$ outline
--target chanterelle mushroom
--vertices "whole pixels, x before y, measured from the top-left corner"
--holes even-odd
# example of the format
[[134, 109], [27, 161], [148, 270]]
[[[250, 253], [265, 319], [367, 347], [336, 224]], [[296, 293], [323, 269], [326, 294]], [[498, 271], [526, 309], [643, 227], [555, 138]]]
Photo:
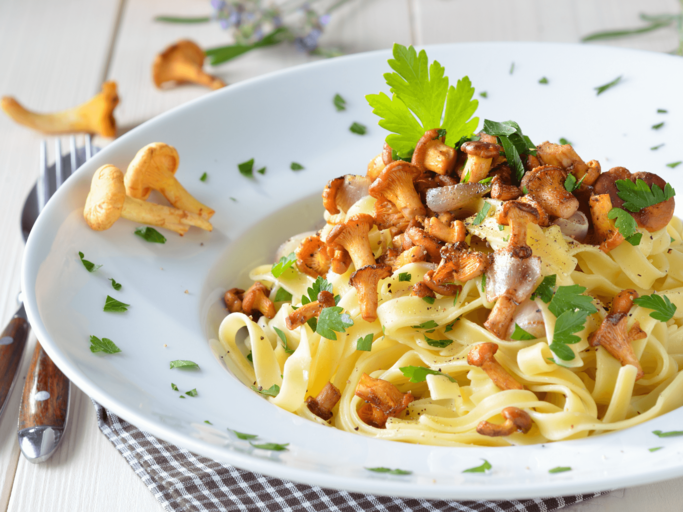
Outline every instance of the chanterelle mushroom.
[[498, 349], [498, 345], [492, 342], [485, 342], [474, 345], [468, 353], [467, 360], [469, 365], [482, 368], [493, 382], [497, 386], [502, 390], [509, 390], [514, 389], [521, 390], [525, 388], [513, 378], [498, 362], [494, 356]]
[[327, 421], [331, 419], [333, 415], [332, 410], [340, 399], [341, 397], [341, 392], [330, 382], [328, 382], [314, 399], [312, 396], [307, 397], [306, 404], [309, 410], [314, 414], [324, 420]]
[[153, 189], [157, 190], [174, 206], [179, 209], [194, 213], [208, 220], [212, 217], [215, 211], [197, 200], [183, 187], [175, 177], [179, 164], [179, 155], [174, 147], [163, 143], [152, 143], [140, 149], [128, 167], [124, 180], [127, 195], [142, 200], [147, 200]]
[[368, 190], [372, 180], [366, 176], [346, 175], [329, 181], [325, 187], [322, 194], [323, 200], [323, 205], [330, 214], [339, 214], [340, 210], [345, 212], [360, 199], [368, 195]]
[[208, 231], [212, 230], [211, 224], [205, 219], [193, 213], [144, 201], [126, 196], [123, 175], [121, 171], [112, 165], [106, 165], [99, 168], [94, 174], [84, 210], [84, 218], [91, 229], [99, 231], [108, 229], [121, 217], [140, 223], [166, 228], [176, 232], [182, 235], [187, 232], [190, 226], [195, 226]]
[[336, 244], [347, 250], [357, 270], [365, 266], [374, 264], [375, 260], [368, 236], [369, 232], [372, 228], [374, 224], [374, 218], [367, 214], [358, 214], [347, 219], [345, 223], [337, 225], [327, 234], [326, 243], [333, 248]]
[[429, 220], [427, 225], [429, 234], [446, 243], [451, 243], [464, 242], [467, 234], [464, 223], [460, 220], [456, 220], [451, 223], [450, 227], [437, 217], [431, 217]]
[[510, 201], [504, 204], [508, 208], [507, 217], [511, 226], [512, 233], [507, 246], [496, 250], [493, 256], [493, 261], [486, 273], [486, 295], [489, 302], [497, 301], [484, 325], [487, 329], [501, 339], [505, 337], [517, 306], [529, 297], [534, 290], [537, 282], [541, 275], [541, 259], [532, 255], [532, 249], [526, 244], [527, 232], [528, 212], [516, 201]]
[[368, 322], [374, 322], [377, 318], [378, 294], [377, 289], [379, 281], [387, 278], [392, 275], [392, 266], [384, 264], [369, 265], [356, 270], [350, 277], [349, 284], [357, 290], [358, 298], [360, 305], [362, 318]]
[[503, 201], [511, 200], [519, 198], [522, 194], [522, 190], [518, 187], [512, 184], [512, 174], [509, 165], [505, 164], [498, 166], [492, 171], [489, 174], [492, 178], [491, 198]]
[[275, 315], [275, 308], [273, 303], [269, 298], [269, 289], [259, 282], [255, 282], [245, 293], [242, 302], [243, 311], [248, 315], [252, 315], [256, 310], [267, 318], [272, 319]]
[[288, 329], [292, 330], [304, 324], [313, 317], [318, 317], [321, 311], [325, 308], [335, 306], [335, 302], [333, 294], [324, 290], [317, 295], [317, 300], [301, 306], [289, 315], [286, 319], [286, 324]]
[[502, 147], [497, 144], [487, 142], [479, 141], [470, 141], [463, 144], [460, 149], [469, 156], [462, 171], [461, 178], [461, 183], [476, 183], [487, 177], [489, 170], [491, 169], [492, 159], [497, 156], [503, 151]]
[[361, 377], [355, 391], [355, 395], [366, 401], [389, 417], [397, 417], [415, 399], [410, 392], [403, 394], [394, 385], [387, 381], [380, 379], [376, 379], [364, 373]]
[[326, 245], [318, 236], [309, 236], [303, 240], [296, 250], [297, 266], [300, 271], [314, 278], [320, 276], [325, 277], [330, 268], [331, 262]]
[[426, 214], [426, 210], [413, 184], [413, 180], [419, 176], [421, 172], [419, 168], [407, 162], [398, 160], [387, 165], [378, 176], [369, 188], [369, 194], [377, 199], [384, 198], [394, 203], [407, 219], [411, 220], [416, 216]]
[[454, 281], [465, 282], [480, 276], [486, 271], [490, 263], [490, 259], [489, 255], [479, 252], [470, 250], [467, 244], [463, 242], [452, 244], [448, 244], [441, 249], [441, 253], [442, 259], [434, 274], [433, 279], [435, 282], [441, 284], [450, 283]]
[[432, 262], [437, 263], [441, 260], [440, 250], [444, 245], [442, 241], [431, 235], [415, 225], [412, 225], [404, 232], [404, 239], [412, 245], [419, 246], [423, 248], [428, 254]]
[[527, 189], [529, 194], [538, 202], [543, 209], [551, 215], [565, 219], [571, 217], [579, 209], [579, 201], [573, 194], [567, 191], [564, 185], [566, 178], [566, 172], [558, 167], [545, 165], [547, 166], [538, 167], [524, 175], [520, 186]]
[[205, 53], [197, 44], [189, 40], [181, 40], [167, 48], [155, 58], [152, 69], [152, 74], [155, 85], [159, 88], [165, 83], [170, 82], [184, 83], [188, 82], [202, 85], [215, 90], [226, 86], [225, 82], [203, 71], [203, 65], [205, 58]]
[[589, 202], [594, 228], [594, 241], [604, 253], [608, 253], [624, 241], [623, 237], [616, 227], [614, 221], [608, 218], [608, 214], [613, 209], [609, 193], [591, 196]]
[[633, 300], [639, 296], [635, 290], [629, 289], [621, 292], [616, 296], [612, 304], [610, 312], [602, 322], [599, 329], [590, 335], [588, 339], [591, 346], [602, 346], [616, 359], [623, 365], [632, 365], [637, 368], [636, 380], [642, 379], [644, 372], [635, 354], [631, 342], [648, 336], [641, 328], [637, 320], [627, 331], [628, 314], [633, 304]]
[[397, 234], [405, 231], [408, 226], [410, 221], [404, 217], [404, 216], [392, 202], [382, 198], [376, 201], [374, 207], [374, 212], [375, 222], [379, 230], [390, 229], [392, 234]]
[[500, 425], [491, 423], [487, 421], [482, 421], [477, 425], [476, 430], [479, 434], [491, 437], [508, 436], [516, 432], [527, 434], [531, 429], [532, 425], [532, 421], [528, 413], [516, 407], [506, 407], [500, 412], [506, 421]]
[[556, 166], [572, 173], [578, 181], [585, 177], [583, 181], [584, 185], [593, 185], [600, 174], [600, 167], [597, 162], [591, 161], [588, 165], [580, 158], [571, 145], [558, 145], [547, 141], [537, 146], [537, 155], [544, 165]]
[[26, 109], [13, 98], [4, 96], [0, 101], [0, 106], [8, 116], [18, 123], [41, 132], [49, 134], [72, 133], [92, 133], [107, 137], [116, 137], [116, 123], [113, 112], [119, 101], [116, 82], [109, 81], [102, 84], [102, 91], [95, 96], [89, 101], [75, 108], [50, 114], [41, 114], [32, 112]]
[[433, 129], [427, 131], [420, 139], [417, 144], [410, 163], [416, 166], [423, 172], [426, 170], [442, 175], [448, 174], [453, 168], [456, 162], [457, 157], [457, 153], [455, 149], [444, 144], [443, 137], [439, 137], [439, 130]]
[[224, 297], [224, 301], [229, 312], [231, 313], [242, 312], [242, 303], [244, 296], [245, 290], [237, 288], [232, 288], [225, 293]]

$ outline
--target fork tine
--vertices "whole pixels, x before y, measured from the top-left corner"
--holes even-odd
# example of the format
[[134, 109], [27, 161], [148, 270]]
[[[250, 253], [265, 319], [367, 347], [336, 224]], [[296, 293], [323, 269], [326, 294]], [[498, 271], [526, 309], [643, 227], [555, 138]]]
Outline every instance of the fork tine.
[[90, 134], [86, 134], [85, 139], [85, 158], [87, 162], [92, 156], [92, 143], [91, 136]]
[[62, 153], [61, 141], [58, 137], [55, 141], [55, 190], [59, 188], [63, 184], [64, 180], [64, 175]]
[[71, 166], [70, 170], [69, 175], [73, 174], [78, 167], [78, 159], [76, 143], [76, 139], [73, 134], [70, 138], [70, 160]]
[[36, 189], [38, 201], [38, 207], [39, 211], [42, 211], [49, 197], [49, 185], [47, 169], [48, 169], [47, 162], [47, 144], [45, 140], [42, 140], [40, 148], [40, 171]]

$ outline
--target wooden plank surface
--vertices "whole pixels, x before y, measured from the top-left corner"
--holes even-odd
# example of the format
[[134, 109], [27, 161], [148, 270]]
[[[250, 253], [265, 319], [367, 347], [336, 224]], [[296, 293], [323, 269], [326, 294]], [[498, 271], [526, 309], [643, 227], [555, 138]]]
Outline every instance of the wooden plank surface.
[[[0, 48], [13, 48], [0, 53], [0, 94], [13, 94], [33, 108], [47, 110], [65, 108], [85, 100], [96, 91], [105, 76], [118, 82], [121, 101], [117, 114], [121, 134], [148, 119], [208, 92], [192, 85], [159, 92], [151, 83], [151, 63], [156, 53], [182, 37], [196, 40], [203, 48], [228, 43], [228, 36], [215, 25], [163, 25], [151, 21], [158, 14], [201, 15], [209, 13], [208, 1], [178, 0], [74, 0], [48, 3], [35, 0], [0, 1]], [[468, 41], [521, 40], [574, 42], [591, 31], [640, 25], [638, 12], [676, 12], [677, 0], [553, 0], [490, 0], [484, 3], [461, 0], [354, 0], [335, 13], [322, 41], [350, 53], [390, 47], [393, 42], [421, 44]], [[34, 466], [19, 458], [15, 432], [19, 393], [15, 392], [0, 425], [0, 511], [110, 512], [162, 510], [155, 499], [106, 438], [98, 431], [91, 401], [74, 386], [70, 426], [62, 446], [52, 461]], [[19, 209], [36, 176], [38, 135], [17, 127], [0, 115], [0, 240], [0, 319], [5, 322], [14, 310], [23, 245], [18, 231]], [[678, 510], [683, 499], [683, 480], [621, 490], [568, 509], [573, 512], [663, 510]], [[216, 68], [215, 73], [229, 83], [314, 60], [286, 45], [252, 53]], [[674, 33], [669, 31], [616, 41], [609, 44], [667, 52], [677, 45]], [[120, 28], [115, 31], [121, 5]], [[483, 22], [466, 22], [473, 16]], [[29, 361], [24, 357], [24, 374]]]

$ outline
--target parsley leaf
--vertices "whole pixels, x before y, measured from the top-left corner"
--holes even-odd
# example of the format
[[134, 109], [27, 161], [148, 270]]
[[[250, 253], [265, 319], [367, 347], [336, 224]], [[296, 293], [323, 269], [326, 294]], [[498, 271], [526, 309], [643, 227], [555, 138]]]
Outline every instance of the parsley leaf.
[[163, 244], [166, 242], [166, 238], [159, 232], [155, 229], [151, 227], [137, 227], [134, 234], [151, 243], [158, 243]]
[[261, 386], [257, 387], [252, 385], [251, 389], [265, 396], [275, 397], [279, 394], [280, 390], [280, 386], [274, 383], [269, 389], [265, 389]]
[[661, 129], [664, 125], [665, 123], [663, 122], [661, 122], [656, 124], [651, 127], [653, 130], [657, 130]]
[[429, 320], [418, 325], [412, 326], [412, 328], [417, 329], [434, 329], [438, 327], [438, 324], [433, 320]]
[[[572, 349], [566, 345], [553, 341], [549, 347], [554, 354], [559, 358], [565, 361], [569, 361], [574, 359], [575, 355]], [[554, 362], [554, 359], [551, 360]]]
[[483, 179], [478, 182], [478, 183], [483, 184], [489, 183], [491, 182], [493, 178], [489, 176], [489, 177]]
[[179, 369], [197, 369], [199, 368], [198, 364], [188, 360], [175, 360], [170, 362], [170, 369], [178, 368]]
[[573, 310], [577, 309], [585, 311], [589, 314], [597, 313], [597, 309], [592, 303], [592, 297], [583, 294], [587, 289], [579, 285], [572, 285], [570, 286], [560, 286], [554, 295], [549, 305], [550, 311], [557, 317], [567, 310]]
[[433, 375], [444, 376], [448, 378], [452, 382], [456, 382], [454, 378], [444, 373], [424, 367], [416, 366], [408, 366], [399, 368], [405, 377], [409, 378], [409, 382], [417, 383], [426, 381], [426, 375]]
[[206, 172], [204, 172], [200, 178], [200, 181], [204, 182], [206, 181], [208, 176]]
[[573, 174], [569, 173], [566, 179], [564, 184], [565, 188], [568, 192], [572, 193], [576, 190], [579, 189], [585, 178], [587, 174], [582, 177], [577, 183], [577, 181]]
[[317, 301], [318, 294], [322, 291], [333, 292], [333, 288], [332, 284], [328, 282], [324, 277], [318, 276], [312, 286], [307, 289], [308, 297], [302, 295], [302, 304], [306, 304]]
[[256, 439], [259, 435], [255, 435], [243, 433], [233, 430], [232, 431], [239, 439], [243, 440], [247, 440]]
[[665, 114], [668, 113], [668, 110], [664, 109], [657, 109], [657, 113], [661, 113]]
[[425, 340], [427, 344], [433, 347], [441, 348], [445, 348], [453, 343], [453, 341], [449, 339], [441, 339], [443, 340], [432, 339], [425, 335], [424, 336]]
[[278, 278], [289, 268], [295, 263], [297, 259], [295, 253], [293, 252], [288, 255], [281, 257], [279, 261], [272, 267], [271, 272], [274, 277]]
[[473, 221], [474, 226], [475, 225], [480, 225], [487, 216], [490, 209], [491, 209], [491, 205], [490, 203], [485, 201], [483, 206], [481, 210], [478, 212]]
[[567, 310], [560, 315], [557, 319], [555, 326], [553, 338], [553, 342], [568, 344], [574, 344], [580, 342], [580, 337], [573, 334], [584, 329], [587, 316], [586, 311], [580, 310]]
[[396, 475], [408, 475], [413, 473], [410, 471], [398, 469], [393, 469], [382, 467], [375, 467], [373, 468], [365, 467], [366, 470], [378, 473], [382, 473]]
[[348, 314], [343, 312], [343, 308], [336, 306], [322, 309], [319, 315], [317, 323], [316, 332], [325, 338], [332, 340], [338, 340], [335, 331], [341, 333], [345, 332], [346, 328], [353, 326], [354, 322]]
[[290, 166], [290, 169], [293, 171], [297, 171], [304, 170], [304, 166], [296, 162], [292, 162]]
[[410, 273], [399, 273], [399, 282], [407, 282], [411, 281], [412, 277]]
[[262, 168], [257, 170], [256, 172], [262, 175], [264, 175], [266, 171], [267, 168], [265, 167]]
[[120, 291], [122, 286], [121, 284], [116, 282], [113, 278], [108, 279], [111, 281], [112, 286], [116, 291]]
[[661, 145], [654, 146], [649, 149], [653, 151], [657, 150], [665, 145], [666, 144], [659, 144]]
[[512, 62], [509, 73], [511, 76], [513, 73], [515, 68], [515, 64], [516, 63]]
[[204, 424], [205, 423], [209, 425], [214, 425], [208, 420], [204, 420]]
[[372, 347], [373, 337], [375, 336], [371, 333], [363, 337], [358, 338], [357, 342], [356, 351], [366, 351], [370, 352]]
[[422, 300], [426, 302], [431, 305], [433, 305], [435, 301], [435, 299], [434, 297], [424, 296], [426, 297], [422, 297]]
[[627, 212], [619, 208], [612, 208], [608, 214], [608, 219], [616, 219], [615, 225], [623, 237], [626, 239], [637, 233], [637, 225], [635, 219]]
[[351, 132], [360, 135], [365, 135], [367, 131], [367, 127], [359, 123], [355, 122], [353, 122], [349, 129]]
[[608, 83], [594, 88], [597, 92], [597, 95], [599, 95], [611, 88], [615, 86], [621, 81], [622, 77], [623, 76], [620, 76]]
[[480, 96], [483, 98], [488, 98], [488, 93], [486, 91], [482, 91], [481, 93], [480, 91]]
[[561, 473], [564, 472], [570, 471], [573, 469], [570, 467], [563, 467], [559, 466], [547, 471], [551, 474]]
[[674, 315], [677, 309], [677, 307], [669, 300], [667, 296], [663, 296], [655, 294], [638, 297], [633, 302], [642, 307], [653, 310], [650, 316], [655, 319], [664, 322], [668, 322]]
[[295, 351], [288, 347], [288, 342], [285, 333], [277, 327], [273, 327], [273, 328], [277, 335], [282, 341], [283, 343], [284, 350], [287, 354], [291, 354]]
[[516, 132], [516, 128], [508, 123], [502, 122], [497, 122], [487, 119], [484, 120], [483, 132], [493, 136], [507, 136], [512, 134]]
[[238, 164], [238, 169], [240, 173], [244, 176], [249, 178], [253, 178], [254, 157], [249, 160]]
[[283, 451], [287, 450], [288, 443], [285, 444], [269, 443], [258, 444], [250, 443], [254, 447], [260, 449], [274, 451]]
[[192, 397], [196, 397], [198, 394], [196, 388], [186, 392], [185, 394], [188, 396]]
[[92, 353], [103, 352], [107, 354], [114, 354], [122, 351], [114, 344], [112, 340], [105, 338], [100, 339], [95, 336], [91, 335], [90, 338], [90, 344], [91, 342], [90, 350]]
[[513, 121], [497, 122], [489, 120], [485, 120], [482, 132], [498, 137], [503, 148], [508, 163], [515, 171], [517, 179], [521, 179], [525, 171], [520, 155], [531, 154], [536, 154], [533, 144], [529, 138], [525, 136], [517, 123]]
[[290, 302], [292, 299], [292, 294], [288, 292], [288, 291], [281, 287], [277, 289], [277, 291], [274, 298], [274, 302]]
[[565, 138], [563, 137], [562, 136], [559, 140], [560, 144], [563, 145], [573, 145], [572, 143]]
[[86, 269], [87, 271], [92, 273], [102, 267], [102, 265], [96, 265], [89, 261], [84, 259], [84, 253], [80, 252], [78, 254], [83, 265]]
[[246, 358], [253, 366], [253, 355], [251, 350], [247, 355]]
[[492, 465], [486, 460], [482, 459], [484, 461], [482, 465], [464, 470], [463, 473], [484, 473], [487, 471], [492, 469]]
[[346, 103], [345, 99], [338, 94], [335, 94], [335, 95], [333, 99], [333, 103], [337, 111], [342, 111], [346, 110]]
[[683, 436], [683, 431], [675, 431], [663, 432], [659, 430], [653, 431], [653, 435], [654, 434], [661, 438]]
[[645, 208], [665, 201], [675, 196], [675, 191], [669, 183], [666, 184], [663, 191], [656, 183], [650, 188], [644, 180], [637, 179], [635, 183], [630, 180], [616, 180], [616, 184], [618, 191], [618, 197], [625, 201], [623, 207], [632, 212], [638, 212]]
[[653, 447], [655, 448], [650, 448], [649, 451], [651, 452], [655, 452], [660, 450], [664, 447]]
[[549, 81], [546, 77], [543, 77], [539, 80], [539, 84], [548, 84], [549, 82]]
[[513, 333], [511, 336], [511, 340], [527, 340], [536, 339], [536, 337], [522, 328], [515, 322], [515, 328]]
[[402, 156], [415, 148], [417, 142], [427, 130], [437, 127], [447, 130], [446, 144], [452, 147], [461, 137], [471, 135], [478, 125], [478, 118], [471, 118], [478, 105], [478, 101], [472, 99], [474, 90], [468, 77], [463, 77], [455, 86], [449, 85], [449, 79], [443, 75], [445, 70], [436, 60], [430, 65], [426, 52], [423, 50], [418, 54], [412, 46], [406, 47], [395, 43], [393, 50], [393, 58], [387, 62], [395, 72], [384, 74], [385, 81], [391, 88], [392, 98], [383, 93], [365, 96], [376, 115], [380, 117], [379, 125], [393, 133], [386, 138], [386, 142]]
[[106, 299], [105, 304], [103, 310], [105, 312], [123, 312], [127, 311], [127, 310], [130, 305], [121, 302], [115, 299], [108, 295]]
[[542, 301], [546, 303], [546, 304], [550, 303], [553, 297], [553, 289], [556, 284], [556, 275], [549, 275], [551, 276], [546, 276], [531, 296], [531, 300], [535, 300], [536, 297], [540, 297]]
[[171, 383], [171, 386], [174, 391], [179, 391], [179, 388], [173, 383]]
[[673, 163], [666, 164], [666, 166], [673, 169], [677, 167], [683, 163], [683, 161], [677, 161], [675, 162], [671, 162]]

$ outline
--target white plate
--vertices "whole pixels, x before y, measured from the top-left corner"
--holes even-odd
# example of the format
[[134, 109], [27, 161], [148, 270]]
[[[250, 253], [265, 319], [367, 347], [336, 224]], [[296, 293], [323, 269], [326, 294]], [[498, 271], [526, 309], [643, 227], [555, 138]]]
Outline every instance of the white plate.
[[[281, 241], [320, 222], [323, 211], [319, 194], [327, 180], [348, 173], [364, 174], [368, 161], [380, 151], [385, 135], [363, 97], [386, 88], [381, 74], [387, 71], [388, 50], [320, 62], [233, 85], [149, 121], [102, 150], [59, 190], [38, 220], [28, 241], [22, 274], [29, 319], [47, 352], [74, 383], [93, 398], [139, 428], [194, 452], [264, 474], [325, 487], [399, 496], [463, 499], [500, 499], [572, 494], [647, 483], [683, 475], [683, 437], [659, 439], [651, 431], [682, 430], [683, 410], [677, 410], [635, 428], [589, 439], [538, 446], [499, 448], [450, 448], [402, 444], [368, 438], [317, 425], [275, 407], [241, 384], [214, 359], [207, 345], [224, 313], [219, 298], [226, 289], [244, 281], [249, 268], [268, 261]], [[682, 159], [683, 60], [665, 55], [592, 46], [495, 43], [435, 46], [428, 49], [429, 58], [441, 61], [452, 82], [468, 74], [478, 91], [488, 91], [488, 99], [480, 98], [479, 119], [516, 120], [535, 143], [567, 137], [584, 159], [599, 159], [606, 169], [620, 164], [632, 170], [657, 172], [683, 191], [680, 169], [673, 171], [664, 164]], [[168, 232], [166, 245], [149, 244], [133, 234], [136, 225], [123, 219], [106, 232], [92, 232], [82, 220], [82, 209], [94, 170], [107, 162], [124, 169], [140, 147], [159, 140], [177, 147], [182, 162], [177, 177], [197, 198], [216, 209], [213, 234], [192, 230], [183, 238]], [[225, 429], [257, 434], [265, 441], [290, 444], [287, 452], [258, 451]], [[123, 351], [113, 356], [89, 352], [89, 335], [111, 338]], [[255, 169], [267, 165], [267, 173], [248, 180], [239, 174], [236, 164], [255, 157]], [[124, 315], [101, 312], [107, 294], [132, 305]], [[373, 474], [363, 468], [376, 466], [412, 470], [410, 477]], [[190, 359], [200, 364], [200, 371], [169, 370], [170, 360]], [[484, 458], [494, 466], [490, 474], [462, 474], [464, 469], [480, 465]], [[85, 271], [78, 258], [78, 251], [103, 268], [92, 274]], [[593, 89], [621, 75], [623, 82], [598, 97]], [[337, 112], [331, 101], [338, 92], [349, 102], [346, 112]], [[199, 397], [183, 399], [171, 387], [172, 381], [183, 391], [197, 388]], [[370, 127], [365, 137], [347, 130], [354, 120]], [[555, 466], [572, 466], [570, 473], [548, 474]], [[124, 285], [119, 293], [110, 288], [110, 276]], [[290, 171], [291, 161], [305, 165], [303, 172]], [[663, 120], [667, 124], [658, 131], [650, 128]], [[666, 448], [653, 453], [647, 450], [658, 445]], [[545, 75], [550, 84], [538, 84]], [[655, 152], [649, 147], [667, 144]], [[204, 171], [208, 181], [198, 181]]]

